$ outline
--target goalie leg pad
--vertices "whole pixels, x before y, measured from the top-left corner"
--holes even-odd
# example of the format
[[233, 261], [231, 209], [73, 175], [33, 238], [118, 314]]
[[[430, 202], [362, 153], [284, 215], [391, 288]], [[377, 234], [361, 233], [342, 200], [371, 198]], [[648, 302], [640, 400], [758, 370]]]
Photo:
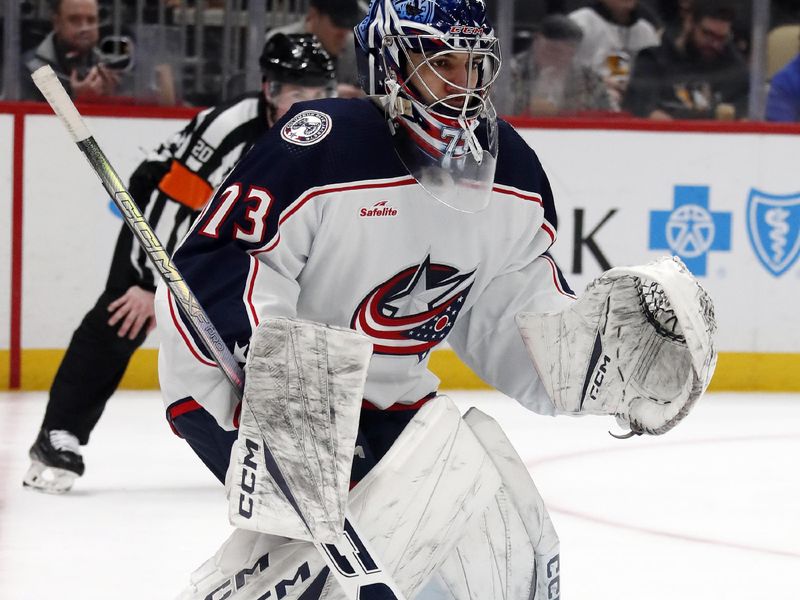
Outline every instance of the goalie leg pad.
[[[352, 516], [407, 598], [413, 598], [451, 552], [466, 530], [467, 523], [485, 511], [501, 488], [500, 475], [492, 460], [450, 399], [439, 395], [420, 409], [387, 453], [350, 493], [349, 506]], [[180, 600], [220, 600], [208, 592], [221, 590], [237, 592], [222, 597], [232, 600], [247, 600], [273, 596], [258, 596], [282, 584], [287, 591], [286, 600], [300, 597], [304, 600], [346, 600], [336, 582], [329, 581], [318, 587], [314, 587], [326, 564], [310, 542], [288, 542], [271, 550], [266, 558], [258, 555], [275, 538], [265, 539], [266, 545], [253, 533], [241, 532], [221, 550], [194, 578], [195, 582]], [[251, 583], [236, 591], [236, 576], [242, 572]], [[358, 561], [358, 555], [344, 557], [345, 561]], [[256, 573], [251, 573], [258, 565], [269, 565]]]
[[407, 598], [413, 598], [443, 562], [465, 531], [467, 523], [486, 508], [500, 488], [500, 476], [490, 458], [470, 429], [462, 420], [456, 406], [445, 396], [439, 396], [422, 407], [383, 458], [351, 492], [350, 507], [353, 515]]
[[486, 509], [470, 522], [468, 529], [419, 600], [556, 600], [560, 595], [560, 548], [559, 541], [543, 501], [526, 468], [497, 423], [485, 414], [473, 408], [463, 418], [492, 459], [502, 478], [502, 486]]
[[[367, 369], [373, 348], [367, 338], [351, 330], [292, 319], [275, 318], [262, 321], [251, 338], [246, 367], [246, 379], [237, 444], [232, 453], [229, 481], [229, 517], [233, 526], [296, 539], [335, 542], [342, 533], [350, 479], [350, 473]], [[267, 464], [264, 449], [266, 444], [276, 464]], [[289, 493], [296, 499], [294, 507], [286, 498]], [[276, 465], [283, 476], [276, 474]]]
[[[301, 598], [312, 600], [347, 600], [340, 594], [329, 595], [321, 593], [326, 583], [327, 570], [323, 559], [311, 543], [292, 540], [237, 528], [215, 554], [199, 567], [190, 577], [190, 584], [175, 600], [265, 600], [275, 598], [294, 600]], [[338, 587], [334, 584], [330, 589], [338, 591]]]

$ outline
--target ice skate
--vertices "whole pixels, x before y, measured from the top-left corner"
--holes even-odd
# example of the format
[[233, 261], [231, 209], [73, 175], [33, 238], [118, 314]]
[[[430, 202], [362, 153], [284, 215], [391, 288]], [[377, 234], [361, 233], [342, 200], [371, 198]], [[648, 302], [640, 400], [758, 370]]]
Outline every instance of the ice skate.
[[50, 430], [42, 429], [29, 452], [32, 463], [23, 479], [23, 486], [47, 493], [64, 493], [70, 490], [76, 478], [83, 475], [85, 468], [80, 451], [80, 445], [76, 436], [66, 430]]

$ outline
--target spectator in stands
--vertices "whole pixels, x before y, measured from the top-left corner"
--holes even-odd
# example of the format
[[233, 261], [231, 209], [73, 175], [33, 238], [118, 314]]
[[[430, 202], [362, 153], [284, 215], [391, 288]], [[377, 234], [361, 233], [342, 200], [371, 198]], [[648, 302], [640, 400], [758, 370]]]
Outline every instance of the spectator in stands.
[[631, 66], [638, 52], [645, 48], [658, 45], [659, 37], [654, 25], [643, 18], [638, 9], [638, 0], [600, 0], [577, 10], [568, 15], [583, 29], [583, 39], [578, 50], [577, 59], [579, 63], [596, 71], [603, 79], [610, 95], [613, 107], [618, 110], [629, 79]]
[[303, 33], [310, 33], [316, 36], [326, 51], [335, 59], [338, 82], [337, 92], [340, 97], [356, 97], [364, 95], [358, 84], [358, 79], [353, 31], [353, 27], [363, 18], [364, 13], [359, 6], [357, 0], [310, 0], [307, 12], [303, 19], [283, 27], [270, 30], [267, 34], [267, 40], [276, 33], [292, 34]]
[[602, 80], [593, 70], [576, 62], [575, 56], [583, 36], [582, 29], [573, 21], [564, 15], [551, 15], [544, 18], [534, 32], [532, 45], [530, 49], [517, 55], [512, 63], [512, 71], [514, 98], [514, 113], [520, 115], [549, 115], [561, 113], [572, 113], [590, 110], [611, 110], [610, 99]]
[[32, 72], [44, 65], [51, 66], [72, 98], [85, 101], [96, 100], [119, 93], [126, 83], [121, 72], [103, 63], [103, 56], [97, 48], [99, 37], [97, 0], [54, 0], [52, 20], [53, 29], [37, 47], [22, 56], [21, 99], [43, 99], [29, 76]]
[[774, 75], [771, 81], [767, 99], [766, 114], [766, 120], [771, 121], [794, 122], [800, 122], [800, 53], [785, 66]]
[[746, 62], [732, 44], [732, 26], [735, 16], [732, 6], [723, 0], [696, 0], [684, 31], [675, 39], [666, 37], [660, 46], [642, 51], [637, 58], [629, 88], [624, 101], [624, 108], [637, 116], [659, 119], [741, 118], [746, 114], [749, 84]]

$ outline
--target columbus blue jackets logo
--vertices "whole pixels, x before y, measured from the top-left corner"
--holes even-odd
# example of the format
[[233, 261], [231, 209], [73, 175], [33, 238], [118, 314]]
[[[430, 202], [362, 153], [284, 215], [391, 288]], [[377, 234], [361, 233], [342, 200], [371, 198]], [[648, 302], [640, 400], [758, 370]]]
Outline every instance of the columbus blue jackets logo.
[[428, 255], [421, 263], [406, 268], [375, 288], [361, 301], [352, 318], [350, 327], [372, 338], [375, 354], [402, 355], [417, 355], [421, 361], [430, 350], [446, 337], [454, 325], [475, 280], [475, 270], [464, 274], [454, 267], [433, 263]]
[[313, 110], [306, 110], [296, 115], [284, 125], [281, 131], [281, 137], [286, 141], [295, 145], [306, 146], [312, 145], [320, 141], [329, 134], [332, 128], [332, 123], [329, 115], [319, 111]]
[[754, 250], [761, 263], [775, 276], [779, 277], [793, 265], [800, 254], [800, 194], [786, 195], [771, 195], [752, 188], [747, 203], [747, 227], [750, 240]]
[[396, 6], [396, 10], [400, 18], [415, 21], [421, 23], [426, 23], [429, 21], [434, 8], [434, 3], [430, 0], [407, 0], [399, 2]]

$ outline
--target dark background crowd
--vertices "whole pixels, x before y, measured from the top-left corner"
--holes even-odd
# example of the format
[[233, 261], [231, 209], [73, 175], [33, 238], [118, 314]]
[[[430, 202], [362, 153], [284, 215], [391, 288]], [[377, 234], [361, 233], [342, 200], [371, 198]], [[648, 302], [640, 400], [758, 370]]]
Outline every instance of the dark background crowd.
[[[741, 0], [513, 0], [513, 31], [503, 31], [504, 79], [508, 91], [501, 112], [523, 116], [633, 116], [652, 119], [756, 119], [800, 121], [800, 0], [745, 1]], [[364, 13], [367, 3], [357, 0], [268, 0], [254, 3], [243, 0], [136, 0], [0, 0], [4, 24], [0, 27], [3, 82], [0, 100], [38, 100], [28, 74], [42, 64], [51, 64], [71, 94], [78, 101], [203, 106], [229, 99], [257, 85], [248, 54], [263, 44], [263, 38], [248, 46], [253, 27], [263, 25], [268, 37], [273, 31], [314, 33], [337, 62], [340, 96], [358, 95], [352, 29]], [[487, 0], [496, 17], [502, 0]]]
[[[598, 0], [591, 2], [553, 0], [534, 3], [516, 0], [513, 68], [513, 113], [521, 115], [623, 115], [660, 120], [681, 119], [710, 119], [729, 120], [756, 118], [780, 121], [800, 121], [800, 1], [788, 0], [755, 3], [751, 0]], [[763, 86], [762, 96], [751, 94], [753, 85]], [[765, 97], [764, 107], [751, 106], [753, 100]], [[753, 70], [758, 60], [762, 61], [754, 83]]]

